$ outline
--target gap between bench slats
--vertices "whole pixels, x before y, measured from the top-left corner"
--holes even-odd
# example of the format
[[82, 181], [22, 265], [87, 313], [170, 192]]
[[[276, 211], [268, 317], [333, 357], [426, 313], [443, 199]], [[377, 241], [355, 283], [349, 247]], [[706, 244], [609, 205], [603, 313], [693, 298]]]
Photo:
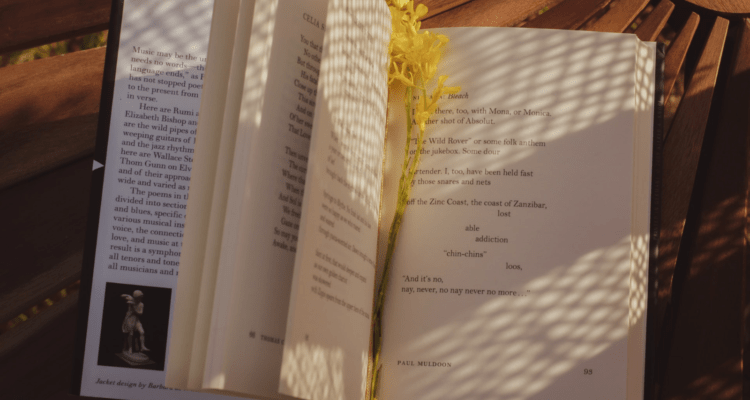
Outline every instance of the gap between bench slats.
[[68, 54], [3, 68], [0, 79], [0, 141], [0, 189], [8, 187], [93, 153], [106, 48], [100, 48]]
[[691, 201], [673, 280], [672, 300], [674, 320], [665, 320], [665, 332], [672, 333], [661, 343], [669, 343], [671, 347], [663, 397], [667, 399], [688, 398], [741, 398], [743, 388], [741, 365], [742, 344], [743, 278], [746, 248], [745, 236], [747, 193], [747, 142], [750, 129], [748, 114], [750, 105], [750, 29], [746, 23], [733, 49], [728, 47], [723, 59], [728, 68], [722, 69], [714, 100], [695, 181], [694, 197]]
[[46, 44], [108, 29], [111, 1], [100, 0], [5, 0], [0, 2], [0, 54], [27, 49]]
[[79, 398], [68, 394], [72, 370], [78, 295], [78, 291], [64, 298], [42, 313], [0, 336], [0, 392], [3, 399], [44, 400], [58, 400]]
[[89, 157], [72, 164], [0, 192], [0, 219], [3, 223], [3, 268], [0, 268], [0, 321], [5, 322], [79, 279], [83, 251], [93, 158]]
[[[743, 322], [741, 331], [742, 335], [743, 373], [743, 377], [745, 384], [743, 388], [743, 394], [746, 398], [750, 396], [750, 296], [747, 294], [750, 293], [750, 182], [749, 180], [746, 190], [745, 216], [744, 220], [745, 226], [745, 258], [742, 266], [744, 271], [743, 278], [742, 319]], [[740, 35], [740, 43], [738, 46], [746, 55], [750, 53], [750, 19], [746, 19], [741, 22]], [[750, 128], [748, 128], [747, 137], [747, 145], [745, 149], [747, 156], [745, 169], [746, 179], [750, 180]], [[750, 107], [747, 107], [744, 111], [750, 119]]]

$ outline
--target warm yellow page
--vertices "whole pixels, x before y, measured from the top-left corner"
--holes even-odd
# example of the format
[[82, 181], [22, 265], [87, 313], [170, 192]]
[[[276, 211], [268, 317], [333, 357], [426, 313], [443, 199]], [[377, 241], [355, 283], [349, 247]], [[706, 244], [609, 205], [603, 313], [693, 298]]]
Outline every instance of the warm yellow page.
[[387, 102], [386, 51], [390, 30], [390, 13], [382, 0], [332, 0], [329, 5], [315, 118], [313, 126], [307, 177], [288, 318], [279, 392], [290, 396], [316, 400], [363, 399], [365, 394], [378, 229], [378, 216]]
[[[384, 363], [380, 399], [626, 399], [631, 229], [631, 211], [635, 117], [636, 39], [633, 35], [505, 28], [457, 28], [444, 30], [451, 40], [443, 71], [451, 76], [449, 84], [463, 87], [460, 93], [445, 99], [428, 124], [428, 137], [397, 245], [384, 314]], [[386, 193], [393, 194], [400, 166], [405, 124], [403, 109], [396, 104], [389, 109], [389, 151]], [[384, 221], [389, 221], [395, 198], [384, 199]]]

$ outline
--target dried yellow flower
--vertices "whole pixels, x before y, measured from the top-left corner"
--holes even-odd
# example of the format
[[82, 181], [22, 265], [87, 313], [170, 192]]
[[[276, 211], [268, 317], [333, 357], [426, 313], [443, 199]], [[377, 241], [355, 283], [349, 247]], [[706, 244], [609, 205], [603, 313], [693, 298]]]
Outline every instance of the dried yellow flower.
[[392, 18], [392, 34], [389, 46], [390, 61], [389, 72], [389, 84], [398, 81], [408, 86], [416, 87], [421, 86], [433, 79], [437, 70], [437, 65], [441, 57], [443, 50], [449, 39], [444, 35], [435, 34], [428, 31], [419, 32], [421, 24], [420, 18], [427, 14], [428, 8], [420, 3], [415, 10], [413, 0], [406, 1], [400, 0], [390, 0], [389, 4]]
[[[388, 75], [388, 85], [405, 85], [405, 94], [404, 101], [407, 112], [407, 133], [401, 179], [399, 185], [398, 196], [395, 215], [390, 227], [383, 274], [377, 296], [377, 300], [373, 313], [373, 368], [370, 393], [370, 400], [376, 399], [380, 370], [379, 361], [382, 342], [381, 329], [384, 300], [395, 245], [401, 223], [409, 198], [413, 180], [419, 163], [427, 122], [431, 116], [437, 109], [437, 101], [444, 95], [460, 92], [460, 87], [444, 87], [447, 76], [443, 75], [439, 77], [437, 87], [428, 98], [426, 86], [436, 75], [440, 59], [448, 40], [447, 36], [424, 31], [420, 33], [421, 19], [428, 11], [427, 7], [421, 4], [414, 8], [413, 0], [386, 0], [391, 12], [392, 22], [392, 33], [389, 49], [390, 60]], [[411, 158], [409, 148], [412, 139], [414, 125], [409, 114], [413, 107], [412, 101], [415, 88], [420, 95], [414, 111], [414, 121], [419, 128], [414, 154]]]

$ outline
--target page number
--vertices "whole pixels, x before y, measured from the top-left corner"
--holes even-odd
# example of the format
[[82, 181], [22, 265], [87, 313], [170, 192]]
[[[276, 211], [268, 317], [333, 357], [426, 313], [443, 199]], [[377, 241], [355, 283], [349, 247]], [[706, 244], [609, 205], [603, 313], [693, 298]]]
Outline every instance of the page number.
[[584, 375], [593, 375], [593, 369], [584, 369]]

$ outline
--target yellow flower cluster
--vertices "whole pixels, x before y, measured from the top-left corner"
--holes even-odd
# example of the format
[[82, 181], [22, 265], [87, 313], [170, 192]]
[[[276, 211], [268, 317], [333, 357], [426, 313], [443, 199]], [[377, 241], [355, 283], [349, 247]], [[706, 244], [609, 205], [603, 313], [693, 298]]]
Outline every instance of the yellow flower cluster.
[[389, 6], [392, 18], [392, 34], [389, 46], [390, 61], [389, 76], [389, 83], [399, 80], [407, 86], [416, 86], [418, 80], [429, 81], [435, 74], [442, 49], [448, 41], [444, 35], [438, 35], [428, 32], [418, 33], [421, 23], [419, 19], [427, 13], [427, 7], [421, 4], [414, 10], [413, 1], [393, 0]]
[[419, 32], [421, 25], [419, 19], [427, 14], [428, 8], [421, 4], [414, 8], [414, 0], [386, 0], [390, 8], [392, 19], [392, 34], [389, 46], [390, 61], [388, 77], [390, 85], [396, 82], [402, 83], [408, 88], [416, 88], [422, 92], [422, 101], [418, 101], [415, 120], [423, 133], [426, 122], [435, 110], [437, 101], [442, 95], [460, 92], [460, 87], [443, 87], [447, 75], [440, 76], [438, 86], [428, 101], [426, 94], [425, 85], [434, 78], [443, 51], [449, 39], [444, 35], [432, 33], [428, 31]]

